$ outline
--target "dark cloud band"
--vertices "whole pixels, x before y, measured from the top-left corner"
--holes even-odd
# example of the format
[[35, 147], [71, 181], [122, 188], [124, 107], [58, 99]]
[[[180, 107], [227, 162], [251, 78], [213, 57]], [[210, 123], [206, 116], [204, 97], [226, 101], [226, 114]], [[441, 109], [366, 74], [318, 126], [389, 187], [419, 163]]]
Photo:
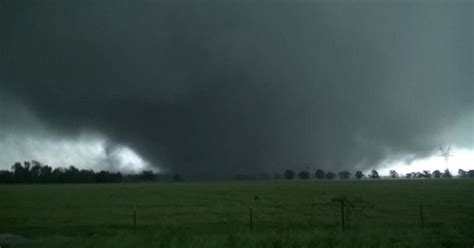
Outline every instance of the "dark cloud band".
[[[474, 147], [465, 135], [455, 135], [453, 140], [445, 140], [444, 131], [473, 112], [474, 106], [473, 71], [472, 2], [432, 3], [345, 3], [265, 1], [259, 3], [226, 1], [198, 3], [172, 1], [111, 2], [33, 1], [21, 2], [3, 1], [1, 7], [1, 28], [0, 91], [22, 101], [47, 124], [66, 135], [76, 133], [85, 128], [101, 133], [117, 144], [126, 144], [142, 154], [147, 160], [161, 164], [190, 177], [214, 178], [252, 171], [279, 171], [287, 167], [307, 166], [332, 169], [373, 167], [387, 158], [403, 158], [404, 154], [428, 155], [441, 143], [446, 142]], [[465, 133], [465, 128], [448, 132]]]

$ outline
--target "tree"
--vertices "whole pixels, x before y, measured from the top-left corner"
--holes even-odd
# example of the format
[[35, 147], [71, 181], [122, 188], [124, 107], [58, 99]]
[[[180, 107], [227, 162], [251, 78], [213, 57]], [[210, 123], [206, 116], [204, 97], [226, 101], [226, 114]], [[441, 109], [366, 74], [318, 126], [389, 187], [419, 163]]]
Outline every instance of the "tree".
[[468, 173], [469, 178], [470, 177], [474, 177], [474, 170], [469, 170]]
[[342, 179], [349, 179], [351, 175], [350, 172], [346, 171], [342, 171], [338, 173], [339, 178]]
[[441, 178], [442, 174], [439, 170], [434, 170], [432, 174], [434, 178]]
[[315, 174], [315, 178], [320, 180], [325, 178], [325, 172], [321, 169], [317, 169], [319, 170], [316, 170]]
[[31, 168], [31, 173], [30, 171], [31, 177], [31, 181], [35, 183], [40, 181], [41, 167], [42, 169], [41, 163], [40, 163], [37, 161], [32, 161], [33, 166]]
[[[46, 165], [43, 166], [39, 161], [32, 161], [30, 162], [25, 162], [24, 165], [18, 162], [11, 167], [11, 172], [0, 170], [0, 183], [92, 183], [96, 182], [103, 183], [112, 183], [123, 182], [124, 178], [120, 172], [115, 173], [107, 171], [101, 171], [96, 173], [92, 170], [80, 170], [73, 166], [66, 168], [58, 167], [53, 170], [50, 166]], [[142, 181], [151, 179], [155, 181], [159, 176], [151, 171], [145, 171], [144, 173], [137, 175], [129, 175], [125, 178], [130, 181]], [[174, 180], [182, 180], [182, 176], [175, 174], [177, 175], [168, 175], [173, 177]]]
[[155, 179], [155, 175], [153, 171], [151, 170], [144, 170], [141, 175], [141, 176], [144, 182], [145, 181], [154, 181]]
[[394, 178], [399, 178], [399, 174], [394, 170], [390, 170], [389, 175], [391, 176], [389, 177], [396, 179]]
[[379, 177], [379, 175], [377, 171], [376, 170], [372, 170], [370, 176], [369, 177], [373, 179], [378, 179]]
[[90, 170], [86, 170], [82, 169], [83, 170], [80, 170], [78, 174], [78, 181], [84, 183], [95, 183], [96, 181], [96, 177], [94, 171]]
[[5, 170], [0, 170], [0, 183], [14, 183], [13, 173], [9, 171]]
[[442, 175], [443, 178], [452, 178], [452, 175], [450, 171], [448, 170], [450, 169], [445, 169], [444, 173]]
[[57, 183], [63, 183], [65, 182], [64, 171], [65, 171], [64, 168], [63, 168], [58, 167], [54, 169], [51, 174], [52, 174], [52, 180]]
[[69, 167], [64, 170], [64, 174], [65, 182], [71, 182], [76, 183], [80, 182], [79, 174], [79, 170], [75, 167], [72, 165], [69, 166]]
[[[99, 171], [101, 172], [95, 174], [95, 181], [101, 183], [103, 183], [122, 182], [123, 177], [121, 173], [120, 172], [114, 173], [113, 173], [106, 171]], [[147, 181], [154, 177], [155, 176], [152, 171], [144, 171], [139, 176], [142, 181]], [[152, 173], [150, 177], [150, 175], [148, 172]], [[148, 176], [143, 176], [146, 174]]]
[[23, 182], [27, 183], [30, 183], [31, 181], [31, 163], [28, 161], [24, 161], [24, 169], [25, 181]]
[[16, 162], [12, 167], [14, 181], [18, 183], [23, 183], [27, 182], [27, 178], [28, 174], [26, 169], [24, 168], [20, 162]]
[[288, 180], [292, 180], [295, 176], [295, 172], [293, 170], [289, 169], [287, 169], [284, 173], [284, 178]]
[[365, 177], [365, 176], [362, 171], [358, 171], [355, 173], [355, 177], [358, 179], [361, 179]]
[[24, 161], [24, 169], [27, 171], [29, 171], [31, 166], [31, 163], [28, 161]]
[[123, 175], [119, 172], [115, 172], [117, 173], [112, 173], [112, 176], [110, 182], [119, 183], [119, 182], [123, 182]]
[[40, 181], [44, 183], [48, 182], [52, 182], [51, 176], [52, 168], [47, 165], [45, 165], [40, 168]]
[[423, 170], [423, 177], [426, 178], [430, 179], [432, 176], [432, 175], [429, 170]]
[[304, 170], [302, 172], [301, 170], [298, 174], [298, 178], [302, 179], [303, 180], [311, 179], [310, 178], [310, 173], [308, 171]]
[[329, 180], [336, 178], [337, 175], [335, 173], [331, 172], [327, 172], [325, 175], [325, 178]]
[[460, 169], [459, 168], [458, 173], [459, 177], [464, 178], [466, 178], [468, 176], [468, 172], [464, 171], [466, 170]]

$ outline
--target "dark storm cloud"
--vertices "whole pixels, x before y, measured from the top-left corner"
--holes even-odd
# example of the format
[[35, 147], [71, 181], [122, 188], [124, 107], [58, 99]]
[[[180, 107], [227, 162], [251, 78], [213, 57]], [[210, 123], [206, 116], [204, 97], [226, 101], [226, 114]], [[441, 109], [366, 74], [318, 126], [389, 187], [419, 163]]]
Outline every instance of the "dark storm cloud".
[[241, 1], [2, 1], [1, 8], [1, 27], [0, 91], [22, 101], [41, 119], [65, 135], [76, 133], [85, 128], [102, 133], [118, 144], [127, 144], [153, 163], [161, 163], [171, 169], [192, 177], [218, 177], [253, 171], [278, 171], [288, 167], [303, 168], [303, 164], [328, 169], [370, 168], [387, 159], [399, 159], [406, 155], [427, 156], [441, 143], [448, 142], [470, 148], [474, 147], [469, 127], [454, 131], [456, 139], [446, 140], [445, 129], [474, 114], [473, 63], [473, 5], [471, 1], [437, 2], [389, 2]]

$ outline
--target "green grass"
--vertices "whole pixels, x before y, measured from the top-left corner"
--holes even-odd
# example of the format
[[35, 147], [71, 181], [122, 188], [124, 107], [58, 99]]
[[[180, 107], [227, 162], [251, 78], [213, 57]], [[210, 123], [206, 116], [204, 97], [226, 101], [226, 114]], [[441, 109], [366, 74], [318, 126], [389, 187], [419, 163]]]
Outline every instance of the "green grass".
[[[131, 184], [52, 185], [0, 185], [0, 245], [4, 247], [470, 247], [474, 246], [474, 180], [428, 180], [396, 181], [379, 180], [375, 181], [289, 182], [239, 182], [193, 183]], [[340, 205], [331, 201], [337, 197], [345, 197], [354, 205], [346, 217], [347, 230], [343, 233], [341, 229]], [[254, 224], [252, 233], [249, 227], [249, 207], [253, 208]], [[420, 225], [419, 203], [423, 204], [425, 226]], [[133, 231], [133, 211], [135, 204], [137, 209], [137, 230]], [[1, 237], [5, 233], [20, 235], [10, 240]]]

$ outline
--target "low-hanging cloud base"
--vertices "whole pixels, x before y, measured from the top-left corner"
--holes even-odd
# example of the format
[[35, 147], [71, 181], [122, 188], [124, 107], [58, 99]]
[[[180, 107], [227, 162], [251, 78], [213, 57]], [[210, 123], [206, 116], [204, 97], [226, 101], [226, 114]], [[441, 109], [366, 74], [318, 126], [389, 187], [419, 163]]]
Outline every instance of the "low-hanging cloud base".
[[1, 97], [0, 141], [3, 164], [32, 158], [53, 164], [70, 163], [96, 168], [139, 169], [152, 167], [177, 172], [191, 178], [222, 178], [252, 171], [281, 171], [285, 168], [309, 167], [335, 170], [376, 168], [390, 161], [414, 160], [432, 156], [440, 144], [451, 144], [464, 149], [473, 149], [474, 88], [473, 83], [473, 3], [469, 1], [441, 2], [383, 2], [377, 3], [337, 2], [242, 2], [226, 1], [199, 3], [180, 1], [101, 2], [87, 1], [19, 2], [2, 0], [0, 6], [0, 91]]

